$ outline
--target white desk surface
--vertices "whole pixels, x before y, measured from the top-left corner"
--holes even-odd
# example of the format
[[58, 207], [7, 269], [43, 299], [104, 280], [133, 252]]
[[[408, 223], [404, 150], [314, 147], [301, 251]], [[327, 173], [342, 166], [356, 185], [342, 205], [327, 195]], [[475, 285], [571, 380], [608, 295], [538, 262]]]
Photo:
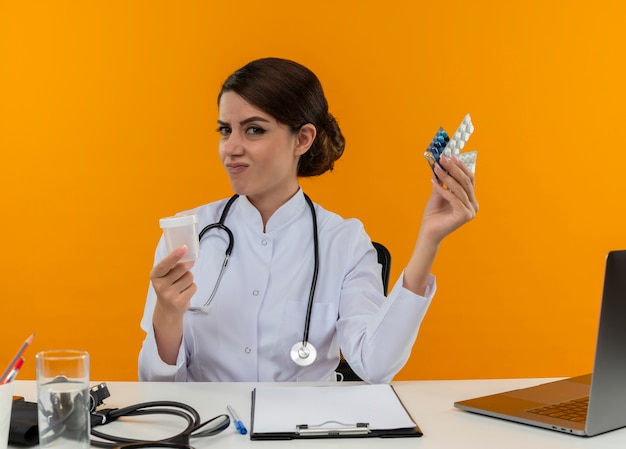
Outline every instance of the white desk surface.
[[[425, 434], [419, 438], [396, 438], [392, 439], [370, 438], [271, 441], [251, 441], [248, 435], [236, 434], [233, 425], [220, 434], [209, 438], [192, 439], [191, 443], [196, 449], [209, 448], [306, 448], [317, 447], [346, 449], [357, 448], [410, 448], [429, 449], [433, 448], [502, 449], [583, 448], [626, 449], [626, 428], [589, 438], [565, 434], [483, 416], [459, 410], [452, 406], [455, 401], [533, 385], [555, 379], [509, 379], [505, 380], [416, 381], [401, 381], [392, 383], [403, 403]], [[111, 397], [104, 402], [107, 408], [119, 408], [142, 402], [158, 400], [169, 400], [187, 403], [199, 412], [203, 421], [226, 412], [226, 406], [231, 405], [249, 430], [250, 426], [251, 392], [257, 383], [189, 383], [107, 382]], [[170, 436], [182, 430], [185, 425], [181, 419], [170, 417], [141, 417], [142, 423], [130, 418], [124, 422], [118, 421], [99, 428], [102, 432], [140, 438], [155, 439]], [[16, 381], [14, 394], [24, 396], [27, 401], [36, 401], [36, 386], [34, 381]], [[299, 383], [280, 383], [298, 388]]]

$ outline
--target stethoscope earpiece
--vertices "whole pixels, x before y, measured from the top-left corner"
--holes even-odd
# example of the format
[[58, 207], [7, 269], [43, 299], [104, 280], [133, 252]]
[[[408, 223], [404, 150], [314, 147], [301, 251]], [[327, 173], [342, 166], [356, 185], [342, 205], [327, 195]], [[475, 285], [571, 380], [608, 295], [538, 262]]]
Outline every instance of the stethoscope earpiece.
[[292, 347], [290, 353], [292, 359], [297, 365], [302, 366], [308, 366], [312, 364], [317, 358], [317, 352], [314, 346], [309, 342], [296, 342]]

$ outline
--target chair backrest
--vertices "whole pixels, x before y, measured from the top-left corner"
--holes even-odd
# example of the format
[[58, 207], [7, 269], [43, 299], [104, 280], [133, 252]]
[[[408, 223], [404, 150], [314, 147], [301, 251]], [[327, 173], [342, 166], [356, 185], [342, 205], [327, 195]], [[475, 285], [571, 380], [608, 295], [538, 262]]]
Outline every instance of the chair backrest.
[[382, 268], [382, 278], [384, 293], [387, 297], [390, 276], [391, 262], [391, 255], [388, 249], [382, 244], [378, 242], [372, 242], [377, 252], [378, 256], [378, 261]]
[[[383, 285], [383, 289], [385, 296], [387, 296], [390, 276], [391, 260], [391, 255], [388, 249], [383, 244], [376, 242], [372, 242], [373, 245], [377, 252], [379, 265], [380, 263], [382, 267], [381, 273]], [[341, 376], [341, 380], [348, 381], [361, 381], [360, 377], [356, 375], [356, 374], [345, 360], [340, 353], [340, 362], [336, 370], [336, 373]]]

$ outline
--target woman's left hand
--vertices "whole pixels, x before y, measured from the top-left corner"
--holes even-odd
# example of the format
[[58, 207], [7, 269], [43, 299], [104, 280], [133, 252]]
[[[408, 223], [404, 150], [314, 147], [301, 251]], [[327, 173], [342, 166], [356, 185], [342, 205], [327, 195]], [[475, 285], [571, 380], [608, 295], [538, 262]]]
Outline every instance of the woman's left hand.
[[439, 163], [435, 167], [435, 173], [438, 179], [433, 178], [433, 192], [425, 208], [420, 233], [420, 238], [432, 239], [437, 245], [449, 234], [464, 224], [472, 220], [478, 211], [479, 206], [475, 196], [474, 185], [474, 177], [470, 169], [457, 158], [453, 156], [449, 158], [442, 156]]

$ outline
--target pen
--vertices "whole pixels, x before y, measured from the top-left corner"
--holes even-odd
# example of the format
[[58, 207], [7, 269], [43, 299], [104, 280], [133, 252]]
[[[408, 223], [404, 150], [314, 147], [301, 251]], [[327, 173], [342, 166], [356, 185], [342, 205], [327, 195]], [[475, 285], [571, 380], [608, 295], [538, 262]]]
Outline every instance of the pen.
[[237, 430], [240, 434], [244, 435], [247, 433], [247, 429], [239, 418], [230, 405], [227, 405], [227, 408], [233, 419], [235, 426]]
[[24, 358], [22, 356], [15, 364], [13, 368], [8, 374], [1, 384], [6, 384], [11, 382], [14, 380], [22, 366], [24, 362]]
[[31, 343], [34, 337], [34, 333], [28, 337], [21, 347], [0, 378], [0, 384], [5, 383], [9, 374], [16, 364], [26, 349]]

